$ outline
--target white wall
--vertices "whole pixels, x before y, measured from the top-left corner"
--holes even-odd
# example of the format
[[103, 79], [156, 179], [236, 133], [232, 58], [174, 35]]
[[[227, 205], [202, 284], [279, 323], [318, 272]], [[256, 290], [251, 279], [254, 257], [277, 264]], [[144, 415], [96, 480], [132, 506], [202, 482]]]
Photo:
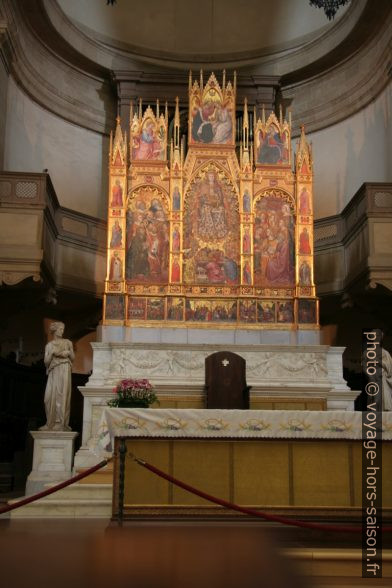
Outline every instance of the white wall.
[[5, 137], [4, 169], [8, 171], [41, 172], [47, 167], [61, 206], [105, 219], [107, 212], [107, 167], [108, 139], [99, 134], [87, 130], [67, 122], [40, 107], [21, 91], [10, 77], [8, 88], [7, 113]]
[[392, 182], [392, 84], [389, 84], [379, 97], [365, 108], [353, 116], [338, 124], [318, 132], [309, 135], [308, 139], [313, 142], [314, 172], [315, 214], [317, 219], [339, 213], [345, 206], [364, 182]]

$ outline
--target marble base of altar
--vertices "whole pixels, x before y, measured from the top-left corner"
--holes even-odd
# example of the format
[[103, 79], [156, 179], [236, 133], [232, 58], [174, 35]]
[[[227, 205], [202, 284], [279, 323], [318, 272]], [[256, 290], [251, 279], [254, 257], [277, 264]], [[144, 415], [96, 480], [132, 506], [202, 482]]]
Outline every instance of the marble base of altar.
[[224, 324], [218, 329], [198, 327], [171, 328], [165, 327], [160, 328], [148, 327], [113, 326], [100, 326], [97, 330], [98, 339], [103, 342], [132, 343], [150, 344], [155, 343], [178, 344], [210, 344], [233, 345], [318, 345], [321, 341], [321, 333], [319, 329], [309, 328], [295, 330], [289, 329], [252, 329], [234, 328], [230, 325]]
[[41, 491], [44, 487], [50, 483], [60, 482], [71, 477], [72, 473], [72, 468], [75, 438], [78, 436], [78, 432], [68, 431], [29, 431], [34, 440], [33, 463], [32, 470], [27, 479], [26, 486], [26, 495], [30, 495]]
[[[162, 408], [204, 408], [205, 357], [217, 351], [231, 351], [246, 359], [246, 382], [250, 387], [250, 409], [268, 408], [266, 402], [272, 403], [280, 399], [284, 402], [283, 409], [297, 409], [300, 401], [304, 410], [353, 410], [358, 392], [349, 389], [343, 377], [342, 355], [345, 348], [320, 345], [276, 344], [232, 344], [223, 340], [219, 343], [184, 343], [104, 341], [93, 343], [93, 371], [86, 386], [79, 388], [84, 397], [82, 445], [75, 457], [75, 469], [87, 467], [100, 461], [93, 448], [96, 444], [97, 430], [103, 411], [112, 395], [112, 389], [122, 378], [148, 378], [155, 386]], [[212, 331], [194, 329], [209, 338]], [[228, 331], [217, 331], [216, 335], [226, 336]], [[264, 331], [253, 331], [260, 337]], [[277, 336], [285, 332], [275, 331]], [[173, 329], [178, 334], [182, 329]], [[133, 329], [135, 337], [137, 329]]]

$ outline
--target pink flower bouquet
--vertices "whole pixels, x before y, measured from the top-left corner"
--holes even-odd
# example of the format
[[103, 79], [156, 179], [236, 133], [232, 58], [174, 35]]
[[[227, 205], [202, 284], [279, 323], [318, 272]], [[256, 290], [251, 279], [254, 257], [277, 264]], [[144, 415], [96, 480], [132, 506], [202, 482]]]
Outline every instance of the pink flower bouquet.
[[115, 396], [113, 399], [109, 400], [107, 404], [112, 407], [140, 407], [138, 408], [148, 407], [158, 400], [151, 383], [146, 379], [124, 379], [119, 382], [113, 390]]

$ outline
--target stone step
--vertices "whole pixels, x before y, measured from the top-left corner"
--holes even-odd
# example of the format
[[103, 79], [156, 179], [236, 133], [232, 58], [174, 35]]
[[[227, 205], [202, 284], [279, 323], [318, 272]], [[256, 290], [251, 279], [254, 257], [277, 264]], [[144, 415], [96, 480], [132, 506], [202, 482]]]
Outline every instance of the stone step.
[[26, 518], [110, 518], [112, 510], [112, 501], [103, 499], [99, 500], [95, 500], [87, 499], [83, 500], [79, 499], [76, 500], [68, 499], [61, 500], [59, 499], [51, 501], [43, 499], [22, 507], [11, 511], [10, 516], [13, 519]]
[[[112, 499], [112, 484], [84, 484], [76, 483], [47, 496], [44, 500], [73, 499], [89, 499], [93, 500], [100, 499]], [[52, 486], [54, 485], [46, 485], [45, 489]]]
[[[109, 463], [108, 465], [88, 476], [80, 481], [79, 484], [87, 485], [92, 484], [113, 484], [113, 464]], [[79, 468], [76, 470], [76, 474], [81, 473], [87, 470], [89, 468]]]
[[[10, 512], [10, 518], [102, 518], [110, 518], [112, 510], [112, 484], [78, 484], [76, 483], [50, 495], [24, 506]], [[20, 499], [10, 500], [10, 504], [17, 502]], [[48, 487], [52, 486], [52, 484], [45, 486]]]

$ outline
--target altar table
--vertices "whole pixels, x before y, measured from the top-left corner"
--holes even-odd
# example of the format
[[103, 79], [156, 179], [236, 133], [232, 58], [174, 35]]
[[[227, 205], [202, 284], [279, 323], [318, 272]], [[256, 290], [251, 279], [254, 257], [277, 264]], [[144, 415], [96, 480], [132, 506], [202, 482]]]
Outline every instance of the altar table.
[[[124, 512], [126, 517], [175, 516], [221, 516], [229, 512], [167, 482], [141, 467], [133, 460], [132, 455], [139, 457], [178, 479], [214, 496], [239, 504], [262, 509], [274, 509], [280, 511], [310, 512], [316, 510], [326, 513], [344, 512], [346, 516], [360, 517], [361, 505], [361, 423], [362, 413], [339, 411], [333, 412], [217, 410], [123, 409], [106, 409], [103, 414], [99, 428], [99, 445], [107, 451], [118, 447], [120, 438], [126, 438]], [[392, 413], [383, 413], [383, 507], [392, 514]], [[118, 459], [114, 468], [114, 491], [113, 516], [117, 511]]]

